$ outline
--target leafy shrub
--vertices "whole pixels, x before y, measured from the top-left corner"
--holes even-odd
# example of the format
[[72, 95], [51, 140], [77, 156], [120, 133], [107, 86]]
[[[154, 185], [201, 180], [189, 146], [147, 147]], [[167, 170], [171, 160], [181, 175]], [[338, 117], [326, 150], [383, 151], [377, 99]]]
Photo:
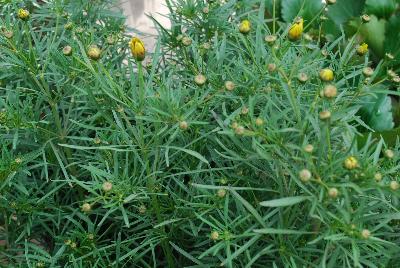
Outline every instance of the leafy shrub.
[[[385, 67], [384, 63], [369, 71], [368, 57], [357, 55], [358, 43], [354, 37], [350, 42], [343, 35], [330, 44], [304, 37], [297, 41], [288, 41], [289, 24], [272, 23], [265, 18], [264, 2], [250, 6], [241, 1], [168, 1], [172, 26], [170, 31], [156, 24], [161, 34], [155, 52], [142, 62], [133, 41], [134, 55], [127, 54], [129, 40], [123, 34], [123, 20], [111, 12], [112, 1], [51, 2], [33, 6], [26, 22], [15, 17], [19, 5], [12, 2], [2, 5], [2, 34], [0, 38], [1, 78], [3, 82], [1, 100], [1, 143], [2, 148], [0, 192], [0, 235], [6, 242], [0, 255], [9, 266], [90, 267], [187, 267], [340, 267], [397, 267], [399, 246], [399, 144], [391, 147], [381, 138], [375, 139], [370, 135], [362, 144], [358, 142], [359, 133], [367, 127], [359, 112], [366, 102], [388, 92], [386, 85], [374, 79]], [[5, 33], [11, 30], [14, 35], [9, 39]], [[300, 23], [295, 30], [301, 32]]]

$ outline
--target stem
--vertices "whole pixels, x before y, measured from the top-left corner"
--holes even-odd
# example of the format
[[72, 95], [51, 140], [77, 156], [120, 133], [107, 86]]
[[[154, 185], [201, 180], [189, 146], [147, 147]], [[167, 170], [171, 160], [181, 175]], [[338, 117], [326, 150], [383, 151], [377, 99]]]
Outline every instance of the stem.
[[277, 33], [276, 32], [276, 0], [273, 0], [273, 34]]
[[139, 112], [141, 113], [143, 110], [145, 98], [145, 88], [143, 76], [143, 69], [142, 62], [138, 61], [138, 69], [139, 87]]

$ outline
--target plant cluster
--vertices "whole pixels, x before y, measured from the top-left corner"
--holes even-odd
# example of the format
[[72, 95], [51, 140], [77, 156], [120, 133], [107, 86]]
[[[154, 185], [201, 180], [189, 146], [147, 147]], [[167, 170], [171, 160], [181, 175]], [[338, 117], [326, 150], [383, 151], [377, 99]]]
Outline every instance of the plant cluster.
[[309, 16], [304, 2], [288, 23], [279, 22], [276, 2], [271, 7], [268, 1], [225, 1], [165, 0], [170, 12], [171, 30], [154, 21], [160, 35], [154, 53], [149, 53], [140, 38], [126, 36], [123, 18], [112, 12], [113, 0], [45, 1], [2, 1], [0, 24], [0, 133], [1, 137], [0, 190], [0, 264], [8, 267], [379, 267], [396, 267], [400, 259], [399, 169], [400, 153], [397, 135], [393, 143], [370, 134], [360, 139], [361, 134], [372, 130], [366, 121], [372, 118], [380, 123], [393, 120], [382, 109], [378, 115], [373, 107], [381, 95], [392, 94], [398, 77], [387, 58], [373, 65], [367, 43], [343, 33], [332, 41], [320, 38], [323, 30], [312, 27], [327, 7], [321, 4], [316, 16]]

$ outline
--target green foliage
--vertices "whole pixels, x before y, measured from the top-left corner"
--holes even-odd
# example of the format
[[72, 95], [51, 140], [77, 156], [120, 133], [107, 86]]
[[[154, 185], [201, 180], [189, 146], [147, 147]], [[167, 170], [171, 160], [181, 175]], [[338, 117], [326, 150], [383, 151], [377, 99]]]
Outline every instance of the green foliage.
[[[366, 123], [388, 126], [390, 113], [387, 96], [392, 82], [377, 77], [389, 69], [386, 61], [379, 65], [368, 80], [363, 69], [371, 64], [367, 56], [356, 56], [357, 42], [342, 35], [330, 43], [313, 34], [294, 43], [287, 39], [288, 24], [272, 23], [265, 11], [265, 1], [254, 1], [250, 6], [241, 1], [199, 1], [185, 0], [167, 1], [172, 28], [167, 30], [155, 22], [160, 34], [154, 53], [149, 53], [145, 62], [136, 62], [128, 50], [129, 37], [124, 32], [124, 18], [113, 12], [114, 2], [97, 0], [30, 2], [30, 18], [24, 22], [15, 16], [22, 3], [12, 0], [1, 6], [0, 55], [0, 248], [0, 264], [7, 267], [360, 267], [397, 267], [400, 241], [398, 172], [400, 158], [398, 132], [390, 146], [379, 136], [366, 135], [362, 142], [358, 133], [370, 130]], [[335, 79], [329, 83], [321, 81], [319, 73], [322, 68], [332, 68]], [[251, 20], [252, 30], [246, 35], [239, 32], [238, 25], [244, 19]], [[93, 44], [103, 51], [97, 61], [88, 51]], [[273, 34], [278, 38], [274, 44], [267, 44], [264, 37]], [[337, 88], [337, 94], [326, 92], [326, 85]], [[72, 47], [72, 54], [62, 53], [66, 46]], [[319, 22], [318, 13], [308, 21]]]
[[306, 0], [308, 1], [300, 0], [282, 0], [282, 15], [283, 19], [287, 22], [292, 22], [297, 16], [301, 16], [305, 19], [306, 23], [310, 22], [322, 9], [323, 7], [322, 2], [318, 0]]
[[366, 0], [365, 6], [367, 14], [373, 14], [380, 18], [382, 17], [385, 18], [389, 18], [393, 13], [396, 9], [396, 1], [394, 0], [382, 0], [378, 1], [374, 0]]

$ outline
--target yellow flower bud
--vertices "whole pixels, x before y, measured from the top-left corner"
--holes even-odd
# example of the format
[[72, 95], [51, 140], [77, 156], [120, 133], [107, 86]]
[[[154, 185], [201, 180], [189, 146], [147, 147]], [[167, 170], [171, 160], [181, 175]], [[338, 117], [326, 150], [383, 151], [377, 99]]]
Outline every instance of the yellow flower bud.
[[297, 18], [291, 26], [288, 33], [288, 37], [291, 41], [295, 41], [300, 39], [302, 35], [303, 31], [303, 25], [304, 21], [301, 17]]
[[354, 156], [350, 156], [346, 158], [344, 162], [344, 167], [349, 170], [350, 170], [354, 169], [358, 167], [358, 161]]
[[368, 44], [364, 43], [363, 43], [357, 47], [356, 51], [359, 56], [361, 56], [365, 55], [368, 51]]
[[30, 12], [28, 10], [24, 9], [20, 8], [22, 9], [19, 9], [17, 13], [17, 17], [22, 20], [27, 20], [29, 18], [30, 14]]
[[133, 57], [138, 61], [143, 61], [145, 57], [146, 50], [145, 49], [144, 43], [138, 38], [137, 37], [133, 37], [130, 42], [129, 44], [131, 51]]
[[328, 68], [326, 68], [321, 70], [319, 75], [321, 80], [327, 82], [329, 82], [333, 80], [334, 78], [334, 74], [332, 70]]
[[246, 34], [250, 32], [251, 28], [251, 22], [248, 20], [244, 20], [240, 23], [239, 27], [239, 31], [243, 34]]

